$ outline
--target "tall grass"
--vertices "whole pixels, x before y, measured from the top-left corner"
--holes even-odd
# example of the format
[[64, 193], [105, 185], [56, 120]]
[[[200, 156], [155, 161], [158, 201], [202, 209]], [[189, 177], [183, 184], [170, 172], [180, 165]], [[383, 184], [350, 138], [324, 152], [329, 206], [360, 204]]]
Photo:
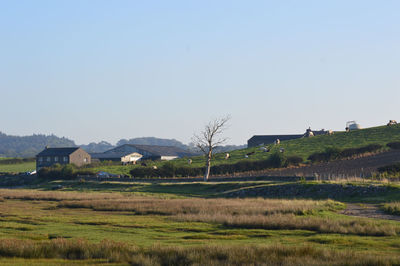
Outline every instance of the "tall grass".
[[99, 243], [92, 243], [82, 240], [75, 240], [55, 239], [50, 241], [38, 242], [28, 240], [2, 239], [0, 243], [0, 257], [13, 257], [30, 259], [41, 258], [58, 258], [69, 260], [105, 259], [109, 262], [126, 263], [133, 265], [392, 265], [400, 263], [400, 255], [382, 255], [370, 254], [363, 252], [337, 251], [309, 246], [295, 246], [272, 245], [256, 246], [252, 245], [240, 246], [215, 246], [209, 245], [190, 247], [164, 246], [156, 245], [146, 249], [121, 243], [105, 240]]
[[98, 211], [123, 211], [132, 212], [138, 215], [166, 215], [178, 221], [217, 223], [229, 227], [251, 229], [284, 230], [308, 230], [323, 233], [334, 233], [373, 236], [395, 236], [400, 234], [400, 226], [360, 218], [346, 219], [320, 217], [315, 215], [322, 211], [333, 211], [343, 208], [342, 204], [330, 200], [324, 201], [298, 200], [259, 199], [166, 199], [142, 198], [138, 197], [120, 200], [111, 199], [107, 200], [98, 200], [62, 201], [58, 203], [58, 208], [89, 208]]
[[312, 200], [292, 200], [253, 198], [241, 199], [205, 199], [201, 198], [179, 199], [166, 199], [153, 197], [133, 196], [117, 193], [88, 193], [66, 192], [49, 192], [26, 190], [0, 190], [0, 198], [4, 199], [41, 200], [58, 201], [57, 208], [87, 208], [97, 211], [108, 211], [131, 212], [137, 215], [163, 215], [178, 221], [217, 223], [227, 227], [251, 229], [284, 230], [308, 230], [323, 233], [333, 233], [374, 236], [395, 236], [400, 234], [400, 226], [389, 223], [384, 223], [361, 218], [331, 218], [321, 217], [320, 213], [326, 211], [334, 211], [344, 208], [343, 204], [329, 200], [316, 201]]
[[394, 202], [390, 203], [387, 203], [382, 206], [382, 208], [386, 213], [396, 215], [400, 215], [400, 202]]
[[0, 197], [6, 199], [36, 200], [52, 201], [73, 200], [86, 200], [90, 199], [91, 200], [102, 199], [106, 200], [107, 199], [122, 199], [126, 197], [122, 194], [118, 193], [88, 193], [72, 192], [50, 191], [25, 190], [25, 189], [0, 189]]
[[181, 214], [188, 215], [192, 214], [201, 215], [215, 214], [230, 215], [267, 215], [280, 213], [281, 214], [290, 213], [298, 215], [303, 215], [315, 213], [324, 210], [336, 210], [341, 208], [345, 205], [329, 200], [322, 201], [302, 200], [291, 200], [269, 199], [256, 198], [256, 199], [167, 199], [163, 199], [148, 197], [133, 197], [122, 199], [103, 199], [71, 200], [61, 201], [57, 207], [72, 208], [89, 208], [98, 211], [128, 211], [143, 215], [153, 214], [168, 215], [177, 215]]
[[292, 214], [255, 215], [251, 216], [247, 215], [231, 215], [210, 214], [206, 215], [180, 215], [176, 217], [177, 220], [182, 221], [210, 222], [222, 224], [227, 227], [250, 229], [283, 230], [305, 230], [314, 231], [320, 233], [332, 233], [347, 234], [367, 236], [395, 236], [400, 234], [400, 227], [391, 224], [381, 223], [364, 219], [355, 218], [353, 219], [335, 219], [311, 216], [299, 217]]

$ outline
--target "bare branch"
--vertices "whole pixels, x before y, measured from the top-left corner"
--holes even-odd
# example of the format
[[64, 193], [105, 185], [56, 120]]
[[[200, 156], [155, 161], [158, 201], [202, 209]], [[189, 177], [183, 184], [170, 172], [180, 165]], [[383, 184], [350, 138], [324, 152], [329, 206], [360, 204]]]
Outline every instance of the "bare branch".
[[223, 132], [227, 128], [227, 124], [231, 117], [229, 115], [222, 118], [216, 119], [210, 122], [205, 126], [203, 131], [201, 131], [199, 135], [193, 135], [192, 141], [196, 147], [200, 150], [205, 154], [207, 159], [206, 166], [206, 172], [204, 178], [205, 181], [207, 181], [210, 170], [211, 161], [213, 153], [213, 151], [216, 147], [221, 145], [227, 141], [227, 138], [218, 138]]

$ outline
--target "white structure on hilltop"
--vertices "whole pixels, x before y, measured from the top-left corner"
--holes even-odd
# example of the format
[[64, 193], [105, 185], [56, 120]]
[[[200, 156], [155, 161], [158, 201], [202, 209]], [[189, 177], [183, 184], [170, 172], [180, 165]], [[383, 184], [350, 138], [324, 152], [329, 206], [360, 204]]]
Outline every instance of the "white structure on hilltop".
[[346, 131], [358, 130], [362, 128], [361, 127], [360, 125], [355, 122], [357, 121], [348, 121], [346, 124]]

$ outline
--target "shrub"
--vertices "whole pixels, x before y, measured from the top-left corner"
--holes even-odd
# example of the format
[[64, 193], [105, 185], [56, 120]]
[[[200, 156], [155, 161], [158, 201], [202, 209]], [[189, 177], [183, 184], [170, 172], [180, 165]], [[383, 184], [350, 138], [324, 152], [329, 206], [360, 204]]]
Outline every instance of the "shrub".
[[167, 176], [174, 177], [176, 174], [176, 167], [174, 163], [170, 162], [166, 162], [161, 168], [161, 173], [159, 173], [163, 176]]
[[391, 143], [387, 143], [386, 146], [392, 149], [400, 149], [400, 142], [389, 142]]
[[379, 144], [371, 144], [366, 146], [358, 148], [350, 148], [342, 150], [338, 148], [332, 147], [326, 149], [325, 152], [315, 153], [311, 154], [308, 158], [311, 162], [326, 162], [338, 159], [352, 157], [356, 155], [358, 155], [377, 151], [383, 148], [383, 146]]
[[282, 153], [277, 152], [277, 153], [272, 154], [269, 158], [270, 165], [271, 167], [269, 168], [279, 168], [285, 166], [286, 162], [286, 156]]
[[303, 158], [302, 158], [298, 156], [292, 156], [288, 157], [286, 161], [286, 165], [289, 166], [294, 165], [292, 166], [297, 166], [303, 162]]
[[45, 167], [41, 168], [38, 172], [38, 176], [43, 178], [56, 179], [54, 178], [69, 179], [73, 179], [77, 178], [78, 175], [92, 175], [94, 174], [92, 170], [78, 168], [74, 165], [73, 164], [69, 164], [65, 165], [56, 164], [50, 167]]
[[400, 173], [400, 163], [395, 163], [397, 164], [393, 164], [381, 167], [378, 168], [378, 172], [381, 173], [386, 173], [392, 175], [394, 175]]
[[8, 159], [0, 160], [0, 165], [2, 165], [17, 164], [31, 162], [35, 162], [36, 159], [34, 158], [12, 158]]

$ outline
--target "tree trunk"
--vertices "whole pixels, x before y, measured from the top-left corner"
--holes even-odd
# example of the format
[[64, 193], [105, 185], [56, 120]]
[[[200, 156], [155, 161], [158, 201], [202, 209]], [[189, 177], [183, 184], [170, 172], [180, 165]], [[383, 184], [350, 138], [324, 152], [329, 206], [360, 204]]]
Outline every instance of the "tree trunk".
[[209, 153], [207, 158], [206, 167], [205, 173], [204, 176], [204, 182], [207, 182], [209, 177], [210, 172], [211, 162], [212, 153]]

